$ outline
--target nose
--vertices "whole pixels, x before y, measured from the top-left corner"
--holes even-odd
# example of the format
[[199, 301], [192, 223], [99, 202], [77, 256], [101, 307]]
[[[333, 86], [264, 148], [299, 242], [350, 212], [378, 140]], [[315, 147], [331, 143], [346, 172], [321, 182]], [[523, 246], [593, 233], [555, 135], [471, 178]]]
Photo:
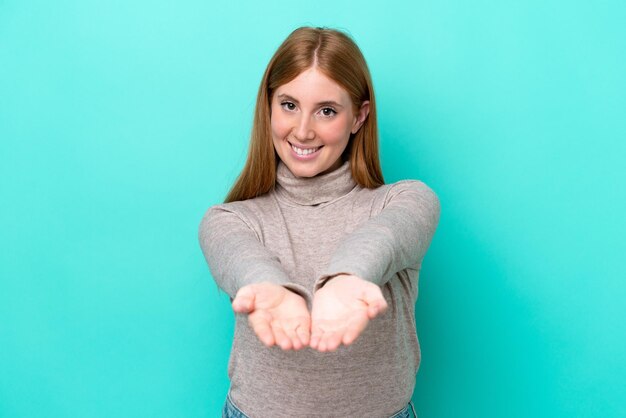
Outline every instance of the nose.
[[297, 123], [294, 128], [293, 135], [297, 140], [302, 141], [311, 140], [315, 138], [315, 132], [313, 128], [313, 124], [310, 120], [306, 115], [302, 115], [296, 123]]

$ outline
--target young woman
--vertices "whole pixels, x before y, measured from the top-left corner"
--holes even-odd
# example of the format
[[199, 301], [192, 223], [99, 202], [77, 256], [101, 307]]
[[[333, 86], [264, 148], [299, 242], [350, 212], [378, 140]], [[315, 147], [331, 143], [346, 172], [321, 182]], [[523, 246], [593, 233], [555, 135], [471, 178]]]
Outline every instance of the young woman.
[[421, 352], [415, 330], [414, 314], [420, 265], [433, 236], [439, 217], [439, 200], [423, 182], [407, 180], [385, 186], [379, 162], [376, 106], [371, 79], [365, 60], [356, 44], [346, 34], [332, 29], [303, 27], [293, 31], [278, 49], [267, 66], [259, 89], [247, 163], [224, 203], [210, 208], [200, 222], [199, 241], [215, 281], [231, 298], [237, 321], [229, 365], [230, 388], [223, 413], [225, 417], [411, 417], [409, 409]]

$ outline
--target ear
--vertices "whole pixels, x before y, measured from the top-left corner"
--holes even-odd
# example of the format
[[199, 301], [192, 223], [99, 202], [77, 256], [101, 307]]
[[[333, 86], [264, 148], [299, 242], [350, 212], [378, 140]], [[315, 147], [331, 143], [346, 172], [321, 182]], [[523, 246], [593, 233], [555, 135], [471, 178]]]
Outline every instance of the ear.
[[354, 134], [358, 131], [365, 121], [369, 114], [369, 104], [370, 102], [366, 100], [362, 104], [356, 117], [352, 128], [351, 133]]

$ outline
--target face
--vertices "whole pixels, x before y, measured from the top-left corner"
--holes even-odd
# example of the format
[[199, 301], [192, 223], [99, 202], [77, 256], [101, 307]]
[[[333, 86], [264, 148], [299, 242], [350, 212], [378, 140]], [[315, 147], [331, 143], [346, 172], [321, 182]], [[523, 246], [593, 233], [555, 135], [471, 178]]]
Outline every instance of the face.
[[277, 88], [273, 95], [271, 105], [271, 128], [274, 147], [279, 157], [296, 177], [311, 177], [329, 172], [342, 165], [341, 156], [348, 144], [351, 135], [357, 132], [367, 117], [369, 110], [369, 102], [365, 101], [355, 115], [349, 94], [342, 87], [312, 66], [301, 73], [293, 80]]

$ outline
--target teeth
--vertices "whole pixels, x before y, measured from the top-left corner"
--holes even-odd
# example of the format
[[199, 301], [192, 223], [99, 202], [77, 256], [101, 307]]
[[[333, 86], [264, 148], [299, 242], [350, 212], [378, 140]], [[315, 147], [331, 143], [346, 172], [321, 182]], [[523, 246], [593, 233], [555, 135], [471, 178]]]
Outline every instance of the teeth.
[[302, 149], [297, 147], [293, 145], [291, 145], [292, 149], [299, 155], [308, 155], [313, 153], [317, 151], [320, 147], [315, 148], [311, 149]]

